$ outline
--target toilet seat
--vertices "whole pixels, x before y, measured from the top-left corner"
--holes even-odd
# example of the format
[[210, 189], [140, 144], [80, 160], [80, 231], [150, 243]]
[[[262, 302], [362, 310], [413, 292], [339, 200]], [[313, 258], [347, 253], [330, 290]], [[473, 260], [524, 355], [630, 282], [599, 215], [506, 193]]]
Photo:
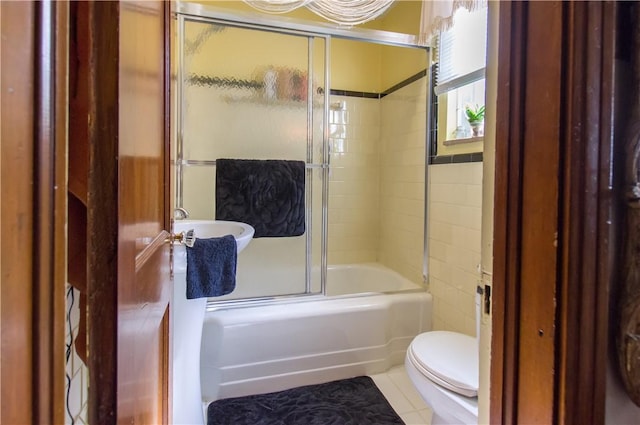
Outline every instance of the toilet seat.
[[433, 331], [418, 335], [413, 341], [408, 349], [407, 356], [416, 369], [428, 379], [441, 386], [458, 394], [468, 397], [477, 397], [479, 381], [479, 360], [477, 342], [475, 338], [459, 333], [444, 331]]

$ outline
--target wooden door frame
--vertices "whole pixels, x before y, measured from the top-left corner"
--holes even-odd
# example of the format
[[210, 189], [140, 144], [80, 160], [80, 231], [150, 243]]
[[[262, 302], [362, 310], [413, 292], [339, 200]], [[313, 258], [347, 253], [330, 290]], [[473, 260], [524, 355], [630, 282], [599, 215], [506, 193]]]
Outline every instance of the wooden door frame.
[[[612, 180], [614, 147], [613, 133], [614, 65], [617, 5], [612, 2], [502, 2], [500, 6], [494, 227], [494, 264], [490, 411], [491, 423], [515, 423], [526, 419], [527, 408], [543, 409], [545, 417], [554, 423], [604, 423], [609, 311], [609, 287], [615, 274], [615, 233], [616, 186]], [[522, 385], [535, 390], [539, 383], [530, 377], [539, 374], [553, 374], [553, 388], [540, 386], [536, 391], [550, 393], [549, 404], [537, 405], [537, 399], [522, 396]], [[536, 337], [522, 324], [525, 314], [539, 321], [540, 337], [553, 331], [551, 346], [542, 347], [530, 341]], [[557, 238], [536, 246], [522, 236], [527, 233], [538, 232], [541, 225], [557, 226]], [[543, 294], [549, 310], [533, 311], [530, 299], [523, 297], [524, 292]], [[542, 181], [557, 185], [559, 195], [555, 202], [542, 203], [541, 191], [549, 190]], [[524, 361], [521, 355], [523, 349], [536, 351], [544, 359], [542, 365]], [[551, 175], [535, 180], [526, 172], [544, 165]], [[537, 100], [545, 98], [559, 99], [557, 113]], [[531, 139], [541, 127], [553, 130], [545, 138]], [[537, 261], [537, 269], [523, 267], [523, 261]], [[554, 216], [539, 213], [549, 210], [557, 211], [557, 222], [550, 222]], [[553, 160], [546, 164], [535, 163], [545, 154]], [[536, 28], [545, 30], [543, 38]], [[539, 153], [531, 156], [531, 148]]]
[[[88, 280], [88, 309], [90, 318], [87, 331], [89, 347], [100, 347], [100, 352], [89, 349], [88, 366], [90, 371], [88, 423], [105, 424], [120, 420], [118, 405], [118, 352], [119, 306], [121, 291], [120, 259], [122, 247], [118, 212], [121, 208], [120, 202], [119, 177], [123, 160], [119, 151], [120, 135], [119, 106], [121, 17], [123, 5], [117, 1], [91, 1], [87, 3], [88, 60], [91, 64], [88, 86], [88, 113], [91, 117], [88, 135], [89, 172], [87, 189], [88, 195], [87, 201], [88, 249], [87, 256]], [[169, 169], [169, 149], [170, 73], [170, 7], [165, 5], [162, 19], [165, 27], [164, 40], [164, 76], [165, 98], [163, 108], [165, 121], [163, 145], [167, 159], [163, 167], [164, 175], [164, 187], [163, 224], [165, 230], [169, 228]], [[162, 415], [167, 421], [170, 416], [169, 361], [169, 325], [166, 319], [163, 323], [163, 334], [164, 362], [161, 366], [165, 374], [162, 390]], [[136, 258], [136, 267], [147, 259]], [[165, 233], [159, 243], [163, 244]]]
[[90, 348], [88, 357], [89, 381], [88, 423], [102, 424], [115, 423], [117, 415], [117, 359], [118, 241], [118, 123], [119, 35], [119, 2], [101, 2], [91, 1], [86, 4], [88, 59], [90, 65], [87, 86], [87, 113], [90, 123], [87, 131], [89, 166], [87, 185], [87, 272], [88, 315], [87, 338], [89, 347], [99, 347], [100, 353]]
[[2, 2], [2, 62], [9, 65], [2, 72], [2, 302], [1, 308], [2, 344], [0, 357], [2, 361], [0, 423], [64, 423], [64, 371], [66, 255], [66, 186], [68, 2], [44, 1], [39, 2]]

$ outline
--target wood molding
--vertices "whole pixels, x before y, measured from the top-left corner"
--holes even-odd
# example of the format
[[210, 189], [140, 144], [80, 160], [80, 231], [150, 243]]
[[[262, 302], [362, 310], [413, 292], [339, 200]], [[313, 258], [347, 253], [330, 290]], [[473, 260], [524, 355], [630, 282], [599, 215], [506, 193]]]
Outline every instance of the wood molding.
[[35, 140], [34, 247], [34, 314], [34, 387], [36, 403], [34, 423], [58, 423], [64, 421], [64, 354], [63, 350], [65, 338], [64, 325], [65, 319], [66, 253], [66, 227], [67, 215], [66, 194], [67, 92], [68, 2], [48, 1], [36, 2], [36, 47]]
[[[35, 44], [33, 31], [26, 30], [35, 26], [35, 3], [0, 2], [1, 35], [0, 53], [3, 64], [1, 78], [2, 95], [0, 99], [1, 103], [1, 189], [2, 193], [1, 212], [1, 268], [0, 319], [2, 338], [0, 357], [2, 364], [0, 376], [0, 423], [33, 423], [35, 404], [33, 389], [33, 365], [34, 351], [32, 334], [33, 324], [33, 308], [32, 289], [34, 277], [33, 266], [33, 234], [34, 206], [32, 181], [34, 172], [34, 106]], [[12, 64], [5, 68], [4, 64]]]
[[53, 370], [52, 377], [52, 416], [47, 418], [47, 423], [62, 423], [64, 419], [66, 393], [64, 384], [66, 371], [64, 367], [65, 355], [60, 348], [66, 345], [66, 295], [68, 254], [66, 250], [68, 213], [67, 196], [68, 109], [69, 29], [69, 1], [53, 1], [54, 23], [53, 44], [55, 61], [54, 66], [54, 99], [53, 103], [55, 128], [54, 133], [55, 140], [54, 157], [54, 180], [53, 193], [54, 208], [52, 230], [54, 236], [53, 247], [53, 287], [49, 290], [52, 306], [52, 317], [47, 318], [52, 324], [53, 329], [51, 353], [48, 353]]
[[2, 397], [0, 421], [4, 423], [64, 423], [64, 371], [66, 255], [66, 131], [68, 2], [43, 1], [38, 3], [2, 2], [2, 62], [8, 64], [2, 74], [2, 282], [2, 378]]
[[164, 229], [167, 220], [168, 168], [167, 69], [167, 4], [161, 1], [147, 2], [141, 8], [130, 2], [93, 2], [88, 2], [88, 36], [83, 42], [88, 44], [88, 94], [84, 102], [89, 115], [89, 160], [87, 208], [88, 265], [87, 290], [89, 305], [89, 422], [98, 424], [121, 423], [167, 423], [169, 406], [167, 376], [170, 354], [168, 343], [168, 307], [170, 295], [169, 250]]
[[[173, 27], [175, 21], [172, 17], [172, 5], [166, 4], [164, 10], [164, 59], [165, 85], [164, 114], [167, 119], [165, 119], [164, 138], [164, 148], [167, 153], [171, 153], [172, 131], [172, 98], [175, 97], [172, 86], [172, 42], [173, 38], [176, 34]], [[173, 217], [173, 208], [171, 207], [174, 203], [171, 198], [171, 161], [165, 161], [164, 168], [164, 229], [173, 232], [171, 221]]]
[[615, 269], [612, 262], [614, 249], [613, 207], [615, 200], [613, 193], [613, 143], [614, 77], [616, 8], [613, 2], [569, 2], [565, 4], [565, 56], [563, 116], [562, 125], [564, 129], [562, 144], [564, 162], [562, 179], [564, 188], [560, 204], [562, 215], [560, 239], [562, 261], [558, 294], [559, 307], [558, 326], [560, 333], [558, 350], [557, 385], [557, 423], [603, 423], [605, 416], [606, 363], [608, 340], [608, 291]]
[[117, 405], [117, 357], [118, 245], [118, 183], [118, 134], [119, 118], [118, 111], [119, 2], [92, 1], [88, 3], [88, 39], [89, 53], [88, 111], [90, 124], [88, 128], [89, 150], [88, 194], [87, 199], [88, 246], [87, 259], [87, 286], [89, 319], [88, 323], [89, 369], [89, 406], [88, 419], [90, 424], [105, 424], [116, 423]]
[[520, 241], [521, 237], [519, 224], [520, 204], [519, 196], [521, 183], [521, 144], [514, 142], [522, 140], [523, 122], [520, 118], [523, 113], [522, 108], [525, 37], [523, 32], [526, 15], [526, 4], [522, 2], [504, 2], [500, 4], [499, 24], [496, 131], [494, 222], [494, 244], [491, 363], [490, 384], [490, 423], [514, 423], [517, 409], [517, 346], [518, 330], [516, 325], [519, 321], [519, 286], [506, 284], [517, 281]]
[[602, 423], [604, 419], [608, 310], [608, 289], [614, 272], [611, 222], [613, 204], [612, 180], [614, 71], [616, 4], [612, 2], [510, 2], [501, 4], [497, 111], [493, 321], [490, 416], [493, 423]]

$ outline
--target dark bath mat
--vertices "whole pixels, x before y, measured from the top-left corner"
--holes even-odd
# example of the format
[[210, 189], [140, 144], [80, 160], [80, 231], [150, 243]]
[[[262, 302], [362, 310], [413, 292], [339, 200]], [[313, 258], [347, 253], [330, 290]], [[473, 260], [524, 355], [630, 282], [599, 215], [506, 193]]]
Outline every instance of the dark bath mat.
[[305, 386], [272, 393], [218, 400], [208, 405], [207, 425], [379, 425], [404, 424], [369, 376], [361, 376], [353, 378], [314, 385]]

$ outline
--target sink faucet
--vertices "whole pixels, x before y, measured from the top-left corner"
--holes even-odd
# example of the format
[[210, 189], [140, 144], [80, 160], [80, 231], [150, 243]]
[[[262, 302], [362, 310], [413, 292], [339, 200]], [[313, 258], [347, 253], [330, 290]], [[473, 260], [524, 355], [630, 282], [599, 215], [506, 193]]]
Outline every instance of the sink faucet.
[[185, 208], [181, 207], [179, 207], [174, 210], [174, 218], [177, 220], [181, 220], [186, 219], [189, 217], [189, 213], [188, 212]]

